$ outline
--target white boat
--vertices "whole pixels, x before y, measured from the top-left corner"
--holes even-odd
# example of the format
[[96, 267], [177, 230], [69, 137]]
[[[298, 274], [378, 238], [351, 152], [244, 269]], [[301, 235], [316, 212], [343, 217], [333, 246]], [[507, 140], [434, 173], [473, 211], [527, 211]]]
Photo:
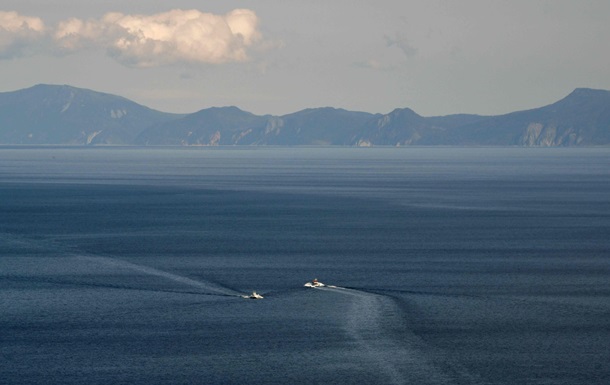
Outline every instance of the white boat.
[[310, 282], [308, 282], [303, 286], [308, 287], [314, 288], [319, 287], [323, 287], [326, 285], [316, 280], [318, 279], [314, 279]]
[[241, 298], [252, 299], [261, 299], [265, 298], [261, 295], [253, 291], [252, 294], [248, 295], [241, 296], [243, 297]]

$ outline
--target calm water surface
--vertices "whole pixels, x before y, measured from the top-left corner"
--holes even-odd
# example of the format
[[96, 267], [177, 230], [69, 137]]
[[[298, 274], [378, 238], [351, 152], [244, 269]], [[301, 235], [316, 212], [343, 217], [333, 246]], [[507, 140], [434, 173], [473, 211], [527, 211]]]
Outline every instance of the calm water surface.
[[[297, 148], [147, 149], [137, 148], [0, 148], [0, 375], [2, 384], [565, 384], [610, 384], [610, 149], [434, 148], [399, 149]], [[337, 288], [307, 289], [302, 285], [315, 277]], [[265, 295], [264, 301], [245, 300], [239, 297], [254, 290]]]

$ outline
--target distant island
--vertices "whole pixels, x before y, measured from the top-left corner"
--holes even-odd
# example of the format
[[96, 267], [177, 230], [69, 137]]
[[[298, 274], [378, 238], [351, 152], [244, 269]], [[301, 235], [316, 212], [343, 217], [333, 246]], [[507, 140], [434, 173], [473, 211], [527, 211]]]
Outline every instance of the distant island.
[[172, 114], [151, 109], [119, 96], [63, 85], [37, 85], [30, 88], [0, 94], [0, 144], [9, 145], [127, 145], [158, 146], [163, 145], [186, 146], [244, 145], [249, 146], [277, 145], [292, 146], [314, 145], [329, 146], [533, 146], [546, 147], [569, 146], [610, 146], [610, 91], [581, 88], [576, 89], [562, 100], [547, 106], [495, 116], [465, 114], [431, 117], [422, 117], [409, 108], [399, 108], [386, 114], [376, 114], [350, 111], [328, 107], [307, 109], [283, 116], [257, 115], [233, 107], [207, 108], [191, 114]]

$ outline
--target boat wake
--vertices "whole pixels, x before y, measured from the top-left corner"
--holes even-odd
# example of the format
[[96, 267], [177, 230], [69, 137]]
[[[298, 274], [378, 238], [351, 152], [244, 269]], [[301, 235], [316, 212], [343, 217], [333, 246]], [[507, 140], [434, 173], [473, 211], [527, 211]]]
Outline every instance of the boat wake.
[[219, 295], [241, 297], [243, 293], [234, 290], [214, 283], [203, 281], [193, 279], [154, 268], [148, 266], [136, 264], [119, 259], [100, 256], [84, 255], [76, 255], [75, 258], [83, 261], [87, 261], [130, 270], [149, 275], [165, 278], [204, 291], [208, 295], [213, 293]]
[[476, 379], [469, 375], [464, 368], [453, 368], [447, 372], [437, 362], [439, 353], [427, 346], [423, 340], [410, 331], [402, 312], [395, 299], [381, 295], [348, 288], [327, 285], [318, 289], [352, 297], [351, 298], [344, 325], [345, 332], [354, 342], [357, 346], [356, 351], [360, 359], [378, 368], [378, 373], [383, 375], [387, 378], [379, 382], [393, 384], [446, 384], [453, 383], [457, 377], [470, 383], [479, 383]]
[[[7, 233], [0, 232], [0, 239], [4, 245], [11, 247], [25, 248], [55, 252], [60, 255], [86, 262], [92, 262], [111, 267], [128, 270], [171, 280], [188, 286], [191, 290], [155, 289], [158, 291], [191, 294], [241, 297], [244, 293], [235, 290], [213, 282], [193, 279], [154, 268], [125, 261], [125, 260], [80, 252], [53, 239], [34, 239]], [[9, 276], [11, 280], [44, 282], [52, 284], [56, 284], [103, 287], [130, 290], [147, 290], [142, 288], [126, 285], [117, 285], [106, 283], [84, 282], [46, 277], [26, 277], [18, 274]], [[199, 291], [193, 290], [193, 288], [199, 289]]]

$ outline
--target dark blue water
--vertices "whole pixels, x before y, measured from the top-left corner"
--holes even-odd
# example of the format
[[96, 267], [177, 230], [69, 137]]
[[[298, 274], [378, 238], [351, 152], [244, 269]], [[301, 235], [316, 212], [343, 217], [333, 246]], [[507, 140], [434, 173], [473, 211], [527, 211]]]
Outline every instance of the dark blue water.
[[[439, 148], [391, 149], [259, 148], [251, 149], [22, 148], [0, 147], [0, 383], [7, 384], [610, 384], [610, 149]], [[314, 278], [339, 288], [305, 289], [302, 284]], [[238, 297], [255, 289], [266, 297], [258, 302]]]

